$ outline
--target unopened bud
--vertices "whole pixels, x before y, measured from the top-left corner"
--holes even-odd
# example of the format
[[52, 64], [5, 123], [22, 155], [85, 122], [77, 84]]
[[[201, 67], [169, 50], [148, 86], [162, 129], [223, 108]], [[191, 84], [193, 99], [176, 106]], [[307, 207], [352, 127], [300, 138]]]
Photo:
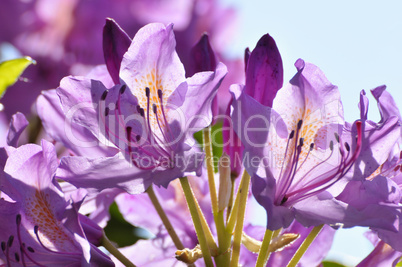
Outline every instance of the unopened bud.
[[219, 212], [220, 211], [222, 211], [228, 206], [230, 197], [232, 184], [231, 177], [230, 161], [230, 157], [224, 152], [219, 161], [218, 169], [219, 171], [219, 180], [220, 180], [219, 184], [218, 205]]
[[[297, 239], [298, 239], [300, 235], [298, 234], [289, 233], [285, 233], [271, 240], [268, 250], [269, 253], [282, 250], [282, 249], [291, 244]], [[243, 232], [241, 241], [242, 243], [250, 252], [255, 253], [259, 253], [261, 248], [262, 242], [255, 239], [249, 236]]]
[[255, 239], [249, 236], [243, 232], [242, 234], [241, 243], [251, 252], [255, 253], [259, 253], [261, 246], [262, 242]]
[[281, 250], [292, 243], [299, 238], [300, 235], [298, 234], [289, 233], [285, 233], [272, 240], [270, 245], [269, 247], [269, 251], [272, 252], [278, 251]]
[[195, 248], [191, 249], [186, 248], [182, 250], [177, 250], [175, 254], [176, 259], [183, 262], [187, 264], [192, 264], [199, 259], [203, 257], [202, 254], [199, 244]]

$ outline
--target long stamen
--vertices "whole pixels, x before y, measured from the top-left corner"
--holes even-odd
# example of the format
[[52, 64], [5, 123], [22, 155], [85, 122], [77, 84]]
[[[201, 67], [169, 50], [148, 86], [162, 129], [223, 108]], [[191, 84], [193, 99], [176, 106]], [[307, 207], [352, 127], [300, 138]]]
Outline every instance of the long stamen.
[[311, 143], [310, 146], [309, 150], [304, 160], [300, 165], [297, 170], [296, 172], [298, 172], [302, 167], [307, 160], [310, 154], [310, 153], [314, 148], [314, 143]]
[[[150, 141], [151, 141], [152, 133], [150, 119], [150, 111], [149, 113], [150, 105], [150, 91], [149, 87], [146, 87], [145, 89], [145, 93], [147, 100], [147, 123], [149, 132], [148, 136]], [[152, 145], [152, 142], [151, 143]]]
[[[166, 117], [166, 113], [164, 107], [163, 97], [163, 93], [161, 89], [158, 89], [158, 96], [160, 103], [161, 108], [161, 112], [163, 116], [164, 121], [166, 130], [169, 136], [170, 140], [174, 140], [173, 136], [171, 135], [173, 134], [171, 130], [168, 122]], [[175, 149], [177, 148], [177, 143], [173, 144], [176, 146]]]
[[[293, 192], [288, 195], [293, 195], [293, 201], [296, 201], [296, 198], [299, 201], [306, 198], [316, 194], [329, 188], [338, 181], [350, 170], [357, 158], [360, 153], [361, 149], [362, 140], [362, 136], [361, 121], [356, 122], [357, 134], [358, 135], [356, 143], [356, 148], [351, 158], [347, 161], [350, 154], [350, 147], [348, 143], [344, 144], [346, 149], [348, 153], [345, 157], [342, 157], [341, 162], [334, 174], [330, 176], [323, 180], [319, 179], [324, 176], [325, 178], [326, 174], [321, 175], [314, 181], [318, 181]], [[335, 171], [332, 170], [326, 173]], [[340, 150], [342, 150], [341, 145]], [[309, 190], [314, 189], [311, 191]], [[296, 196], [299, 195], [299, 197]]]
[[[16, 218], [17, 232], [17, 237], [20, 245], [21, 259], [23, 266], [27, 266], [26, 265], [24, 257], [24, 249], [22, 244], [20, 232], [21, 216], [20, 214], [17, 214]], [[18, 258], [17, 262], [19, 262], [19, 255]]]
[[295, 176], [296, 176], [299, 159], [303, 146], [304, 139], [302, 138], [300, 138], [300, 142], [296, 149], [296, 153], [294, 163], [292, 163], [292, 167], [291, 171], [289, 175], [287, 186], [284, 191], [284, 196], [281, 202], [281, 204], [285, 203], [288, 198], [286, 195], [286, 191], [287, 193], [292, 184]]
[[[278, 192], [278, 196], [282, 196], [282, 198], [285, 197], [286, 193], [292, 182], [293, 178], [293, 173], [296, 169], [297, 167], [297, 163], [299, 155], [300, 155], [301, 149], [298, 148], [297, 140], [299, 139], [299, 135], [302, 125], [303, 121], [299, 120], [297, 124], [296, 134], [294, 147], [293, 151], [293, 155], [290, 160], [290, 161], [286, 166], [285, 170], [284, 177], [280, 176], [280, 180], [285, 182], [279, 187], [281, 189]], [[286, 152], [284, 156], [284, 161], [286, 161], [287, 155], [287, 149], [286, 147]], [[294, 131], [292, 131], [290, 137], [293, 137], [294, 133]], [[289, 138], [288, 141], [291, 139], [291, 138]], [[283, 199], [280, 201], [283, 202]], [[288, 166], [290, 166], [290, 170], [289, 168]]]
[[290, 133], [288, 138], [286, 147], [284, 155], [285, 155], [284, 159], [282, 163], [281, 170], [279, 176], [280, 178], [282, 175], [283, 169], [285, 165], [286, 156], [288, 151], [290, 140], [293, 139], [294, 135], [294, 130], [292, 130], [291, 133]]

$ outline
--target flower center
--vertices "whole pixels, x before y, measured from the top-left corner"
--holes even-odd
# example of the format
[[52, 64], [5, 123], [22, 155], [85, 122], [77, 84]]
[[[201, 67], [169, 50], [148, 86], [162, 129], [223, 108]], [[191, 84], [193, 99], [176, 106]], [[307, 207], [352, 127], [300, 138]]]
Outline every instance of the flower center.
[[[119, 129], [124, 129], [124, 136], [118, 134], [113, 131], [113, 127], [109, 127], [106, 122], [108, 116], [112, 116], [110, 108], [106, 107], [104, 113], [105, 130], [108, 137], [112, 136], [116, 140], [115, 145], [125, 152], [129, 161], [133, 163], [136, 167], [146, 170], [150, 170], [161, 167], [165, 169], [174, 167], [173, 159], [176, 148], [173, 133], [170, 128], [168, 119], [166, 113], [166, 107], [163, 89], [155, 89], [155, 86], [152, 91], [149, 87], [145, 87], [145, 93], [140, 96], [136, 96], [139, 100], [137, 105], [132, 112], [135, 116], [135, 123], [125, 121], [122, 109], [122, 97], [126, 90], [127, 86], [123, 85], [120, 89], [114, 112], [114, 118]], [[101, 101], [105, 101], [109, 92], [106, 90], [101, 97]]]
[[334, 154], [334, 141], [331, 140], [329, 145], [330, 153], [325, 159], [319, 162], [311, 161], [315, 164], [311, 164], [310, 157], [315, 145], [312, 141], [310, 144], [305, 144], [305, 140], [302, 136], [302, 127], [303, 121], [299, 120], [297, 124], [296, 130], [292, 130], [288, 138], [283, 161], [277, 184], [276, 201], [276, 205], [290, 205], [314, 195], [327, 189], [342, 178], [350, 169], [357, 158], [361, 148], [361, 122], [356, 123], [358, 136], [357, 138], [355, 151], [351, 154], [350, 146], [347, 142], [343, 142], [340, 136], [336, 133], [334, 134], [337, 146], [339, 147], [340, 160], [337, 166], [331, 168], [329, 162]]

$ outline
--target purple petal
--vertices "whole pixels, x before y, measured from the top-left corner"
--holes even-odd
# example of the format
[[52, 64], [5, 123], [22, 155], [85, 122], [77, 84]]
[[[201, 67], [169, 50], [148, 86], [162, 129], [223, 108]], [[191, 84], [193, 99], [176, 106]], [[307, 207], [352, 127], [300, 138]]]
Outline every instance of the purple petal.
[[95, 155], [100, 156], [114, 156], [119, 151], [116, 149], [111, 147], [107, 147], [100, 143], [98, 139], [93, 134], [93, 133], [83, 126], [66, 119], [61, 107], [60, 99], [56, 93], [56, 90], [50, 90], [48, 91], [42, 91], [42, 94], [38, 98], [36, 105], [38, 114], [42, 121], [42, 123], [48, 135], [55, 140], [62, 143], [66, 147], [72, 151], [75, 155], [84, 156], [91, 156]]
[[258, 103], [255, 99], [244, 93], [242, 93], [239, 98], [233, 101], [233, 114], [232, 112], [233, 125], [236, 133], [242, 142], [245, 148], [244, 155], [248, 156], [248, 161], [245, 162], [245, 167], [250, 174], [257, 173], [258, 167], [259, 164], [251, 164], [251, 159], [254, 158], [264, 159], [263, 154], [264, 150], [267, 146], [269, 132], [276, 132], [279, 138], [287, 138], [287, 127], [279, 114], [271, 108]]
[[206, 127], [211, 124], [212, 117], [211, 110], [212, 101], [223, 79], [227, 73], [227, 69], [225, 65], [220, 62], [214, 72], [205, 72], [197, 73], [187, 80], [188, 87], [186, 91], [180, 98], [186, 100], [180, 105], [179, 94], [180, 91], [185, 91], [178, 87], [176, 94], [167, 101], [173, 107], [181, 105], [177, 109], [172, 111], [173, 115], [168, 115], [179, 120], [185, 132], [194, 133]]
[[148, 176], [147, 172], [134, 167], [119, 153], [115, 157], [110, 157], [90, 159], [76, 156], [74, 157], [64, 157], [62, 158], [56, 174], [57, 177], [70, 183], [79, 188], [86, 188], [91, 192], [97, 189], [96, 191], [100, 191], [104, 189], [117, 187], [125, 190], [132, 194], [143, 193], [150, 184], [144, 184], [144, 178]]
[[[352, 182], [348, 184], [341, 196], [335, 199], [327, 192], [323, 192], [315, 196], [299, 202], [294, 207], [296, 215], [296, 219], [305, 226], [324, 224], [334, 224], [341, 223], [346, 228], [357, 226], [376, 227], [396, 232], [394, 225], [398, 212], [393, 203], [389, 201], [385, 193], [386, 190], [396, 185], [389, 185], [381, 179], [375, 182], [368, 181], [364, 183], [360, 182]], [[396, 187], [392, 190], [396, 191]]]
[[115, 84], [111, 77], [106, 65], [99, 65], [95, 67], [85, 76], [88, 78], [93, 80], [97, 80], [102, 82], [106, 88], [110, 88], [114, 86]]
[[[369, 121], [362, 123], [362, 129], [363, 133], [362, 138], [361, 150], [356, 162], [355, 166], [363, 169], [359, 171], [357, 168], [353, 168], [348, 175], [353, 175], [354, 180], [364, 179], [370, 176], [382, 164], [387, 160], [390, 153], [394, 147], [397, 141], [400, 137], [400, 124], [398, 118], [393, 116], [389, 118], [381, 124], [374, 124]], [[355, 124], [351, 125], [346, 123], [342, 137], [346, 143], [352, 144], [352, 150], [355, 145], [355, 137], [357, 133]]]
[[121, 62], [122, 62], [123, 56], [127, 51], [131, 44], [131, 40], [129, 37], [120, 27], [113, 19], [108, 18], [104, 27], [103, 32], [103, 51], [107, 68], [115, 84], [119, 84], [120, 82], [119, 74]]
[[[106, 89], [104, 85], [101, 82], [81, 77], [66, 77], [61, 80], [60, 87], [56, 89], [58, 95], [59, 95], [63, 111], [65, 115], [65, 126], [69, 132], [71, 131], [70, 124], [72, 128], [74, 122], [88, 129], [96, 137], [102, 141], [104, 140], [99, 123], [98, 113], [97, 111], [98, 107], [96, 102], [94, 103], [92, 98], [95, 96], [95, 92], [102, 94]], [[93, 145], [92, 143], [85, 143], [84, 139], [84, 146]], [[74, 140], [79, 143], [80, 140]]]
[[[173, 25], [171, 24], [166, 27], [162, 24], [154, 23], [147, 25], [139, 30], [135, 36], [131, 45], [128, 50], [124, 55], [120, 70], [120, 77], [133, 92], [136, 97], [143, 96], [146, 101], [144, 94], [145, 87], [149, 86], [151, 91], [155, 91], [155, 96], [158, 89], [163, 89], [164, 95], [170, 95], [181, 83], [185, 81], [185, 73], [184, 68], [175, 50], [176, 44], [173, 31]], [[149, 76], [149, 80], [153, 74], [155, 82], [151, 87], [147, 81]], [[156, 83], [160, 80], [161, 84]], [[138, 94], [135, 93], [137, 89]]]
[[381, 122], [383, 122], [392, 116], [397, 116], [399, 119], [399, 121], [402, 121], [402, 118], [399, 110], [393, 98], [390, 93], [386, 91], [386, 86], [384, 85], [371, 90], [372, 94], [375, 98], [377, 100], [378, 106], [381, 116]]
[[231, 100], [227, 109], [225, 116], [223, 120], [222, 130], [223, 150], [229, 157], [230, 161], [231, 173], [232, 177], [239, 177], [242, 167], [241, 161], [243, 153], [244, 148], [239, 138], [234, 130], [232, 121], [230, 117], [231, 106], [233, 101], [233, 97], [231, 95]]
[[266, 33], [258, 42], [255, 48], [251, 53], [249, 58], [247, 61], [245, 94], [246, 93], [265, 106], [272, 107], [273, 101], [277, 92], [283, 86], [283, 71], [282, 60], [274, 39]]
[[[57, 157], [53, 145], [46, 141], [42, 141], [42, 147], [32, 144], [23, 145], [10, 154], [3, 171], [15, 179], [21, 181], [25, 184], [35, 187], [45, 188], [51, 186], [52, 182], [51, 177], [53, 177], [57, 167]], [[25, 192], [21, 191], [20, 194], [23, 196]], [[34, 173], [31, 169], [37, 170]]]
[[360, 94], [360, 100], [359, 104], [360, 114], [360, 118], [365, 121], [366, 119], [367, 121], [368, 106], [369, 102], [368, 101], [368, 97], [367, 99], [366, 94], [364, 90], [362, 90]]
[[17, 147], [19, 138], [24, 129], [28, 126], [28, 122], [25, 117], [22, 113], [17, 113], [12, 116], [10, 124], [10, 127], [8, 131], [7, 138], [7, 144], [10, 146]]
[[380, 241], [375, 247], [373, 251], [364, 259], [356, 266], [358, 267], [362, 267], [371, 266], [382, 267], [397, 266], [395, 265], [399, 262], [401, 255], [402, 257], [402, 252], [397, 251], [391, 248], [389, 245], [382, 241]]

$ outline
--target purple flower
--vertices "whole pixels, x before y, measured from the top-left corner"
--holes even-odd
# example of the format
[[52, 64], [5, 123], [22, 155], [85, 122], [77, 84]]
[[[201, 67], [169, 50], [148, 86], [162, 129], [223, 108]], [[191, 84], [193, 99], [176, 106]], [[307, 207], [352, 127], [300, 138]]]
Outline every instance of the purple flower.
[[78, 210], [80, 204], [75, 198], [67, 202], [54, 177], [58, 163], [54, 147], [46, 141], [42, 141], [42, 146], [30, 144], [19, 147], [10, 153], [4, 168], [4, 173], [1, 178], [1, 191], [7, 195], [7, 199], [0, 199], [0, 236], [2, 252], [1, 257], [9, 266], [28, 265], [46, 266], [50, 265], [55, 266], [77, 265], [86, 266], [93, 265], [112, 266], [110, 259], [89, 242], [80, 222]]
[[[137, 33], [122, 60], [119, 73], [120, 84], [107, 89], [102, 82], [82, 77], [68, 77], [63, 79], [57, 92], [61, 100], [63, 111], [72, 129], [76, 123], [80, 129], [84, 126], [87, 134], [88, 130], [101, 142], [108, 146], [119, 149], [119, 153], [111, 157], [96, 158], [70, 157], [63, 157], [56, 176], [77, 186], [99, 190], [116, 187], [121, 188], [131, 193], [141, 193], [152, 183], [165, 186], [172, 180], [188, 173], [199, 171], [203, 157], [194, 145], [193, 133], [209, 125], [211, 121], [211, 102], [221, 81], [226, 73], [226, 68], [222, 63], [218, 64], [215, 72], [201, 72], [187, 79], [185, 78], [184, 69], [175, 51], [175, 43], [172, 25], [166, 27], [161, 24], [149, 24]], [[121, 58], [117, 54], [111, 61]], [[121, 50], [111, 50], [121, 55]], [[119, 43], [117, 39], [112, 46]]]
[[297, 217], [305, 215], [314, 221], [302, 223], [307, 226], [323, 223], [324, 218], [320, 218], [320, 209], [303, 211], [304, 207], [310, 208], [312, 204], [304, 205], [303, 203], [331, 187], [343, 178], [353, 165], [360, 151], [361, 143], [361, 122], [356, 123], [358, 138], [348, 143], [343, 141], [342, 131], [343, 123], [343, 113], [338, 88], [330, 83], [316, 66], [297, 60], [296, 65], [298, 72], [289, 83], [279, 90], [274, 100], [272, 108], [263, 106], [245, 93], [240, 94], [240, 89], [233, 87], [234, 94], [237, 98], [233, 105], [234, 109], [232, 116], [234, 120], [234, 126], [245, 147], [243, 158], [246, 170], [252, 175], [252, 187], [253, 193], [259, 203], [267, 210], [268, 218], [268, 228], [272, 230], [287, 226]]
[[[399, 203], [402, 195], [397, 177], [400, 173], [399, 167], [400, 157], [400, 152], [395, 155], [395, 149], [400, 138], [400, 123], [398, 119], [399, 112], [383, 116], [380, 122], [376, 123], [367, 119], [368, 100], [363, 90], [360, 95], [360, 101], [359, 106], [361, 111], [362, 131], [362, 138], [361, 151], [356, 161], [354, 170], [347, 174], [351, 179], [344, 189], [342, 193], [336, 196], [336, 200], [348, 205], [347, 212], [343, 222], [346, 227], [351, 226], [359, 221], [359, 225], [369, 226], [373, 229], [392, 233], [395, 235], [398, 229], [398, 216], [400, 216], [400, 210]], [[349, 133], [349, 136], [355, 136], [357, 130], [346, 122], [344, 131]], [[388, 93], [388, 107], [391, 108], [391, 104], [395, 103]], [[381, 105], [379, 105], [380, 113], [384, 114]], [[395, 106], [393, 109], [398, 110]]]

